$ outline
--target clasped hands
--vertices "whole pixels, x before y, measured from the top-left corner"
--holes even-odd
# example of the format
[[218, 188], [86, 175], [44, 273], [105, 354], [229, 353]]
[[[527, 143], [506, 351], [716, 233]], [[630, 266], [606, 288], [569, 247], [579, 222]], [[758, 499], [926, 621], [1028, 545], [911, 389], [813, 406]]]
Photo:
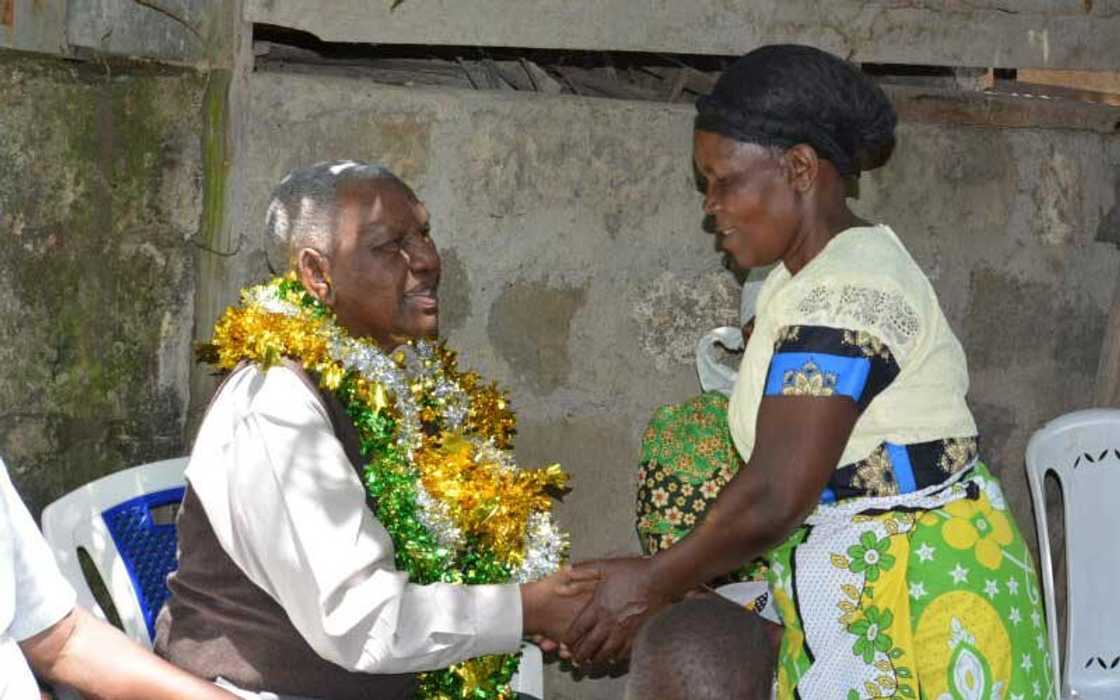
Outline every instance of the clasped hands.
[[524, 586], [523, 609], [526, 633], [546, 652], [559, 651], [561, 656], [579, 664], [604, 665], [628, 658], [634, 637], [645, 620], [671, 602], [671, 596], [656, 585], [651, 559], [640, 557], [627, 557], [583, 562], [573, 567], [566, 567], [551, 576]]

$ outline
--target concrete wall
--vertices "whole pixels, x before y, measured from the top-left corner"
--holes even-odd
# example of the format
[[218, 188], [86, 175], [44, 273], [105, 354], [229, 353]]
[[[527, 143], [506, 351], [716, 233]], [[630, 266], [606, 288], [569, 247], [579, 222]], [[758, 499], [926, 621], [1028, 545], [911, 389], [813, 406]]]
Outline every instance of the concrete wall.
[[98, 64], [72, 64], [0, 53], [0, 238], [4, 252], [0, 264], [0, 452], [33, 511], [67, 491], [113, 470], [183, 453], [183, 420], [187, 403], [193, 288], [192, 239], [200, 217], [199, 119], [203, 80], [194, 73], [164, 73]]
[[163, 63], [189, 66], [212, 65], [228, 65], [228, 55], [221, 48], [230, 27], [234, 0], [49, 0], [1, 0], [0, 5], [0, 48], [60, 56], [104, 59], [109, 56], [153, 60]]
[[[700, 332], [735, 319], [738, 290], [714, 251], [712, 238], [700, 232], [700, 197], [690, 188], [690, 107], [586, 99], [382, 87], [351, 79], [256, 73], [251, 81], [244, 210], [233, 214], [245, 236], [241, 254], [228, 260], [230, 282], [218, 294], [233, 302], [238, 284], [266, 275], [259, 233], [269, 190], [291, 166], [346, 156], [381, 161], [398, 171], [428, 203], [444, 261], [443, 329], [466, 363], [510, 387], [521, 419], [518, 453], [526, 465], [561, 461], [574, 477], [574, 488], [559, 513], [572, 534], [575, 558], [637, 550], [633, 526], [634, 475], [641, 431], [653, 408], [697, 391], [691, 362], [693, 345]], [[902, 125], [898, 152], [887, 167], [865, 178], [860, 212], [894, 226], [931, 278], [971, 360], [971, 401], [982, 429], [984, 455], [1003, 477], [1021, 527], [1034, 537], [1022, 462], [1026, 438], [1043, 420], [1090, 404], [1103, 329], [1117, 276], [1120, 253], [1095, 238], [1120, 222], [1120, 145], [1115, 137], [1084, 131], [968, 128], [910, 123]], [[621, 680], [574, 680], [552, 666], [550, 698], [620, 698]]]

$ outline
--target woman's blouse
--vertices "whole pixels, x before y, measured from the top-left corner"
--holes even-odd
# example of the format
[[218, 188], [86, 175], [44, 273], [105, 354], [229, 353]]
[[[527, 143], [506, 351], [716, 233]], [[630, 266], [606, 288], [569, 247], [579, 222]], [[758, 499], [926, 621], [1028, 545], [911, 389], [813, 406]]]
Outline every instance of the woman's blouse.
[[755, 446], [758, 409], [763, 396], [849, 396], [861, 412], [821, 502], [857, 496], [907, 493], [939, 482], [971, 463], [976, 455], [976, 424], [965, 402], [969, 379], [963, 349], [948, 325], [931, 284], [889, 226], [877, 225], [849, 229], [835, 236], [818, 255], [793, 276], [781, 263], [770, 273], [760, 293], [754, 331], [746, 348], [730, 403], [729, 421], [732, 437], [743, 459], [748, 461]]

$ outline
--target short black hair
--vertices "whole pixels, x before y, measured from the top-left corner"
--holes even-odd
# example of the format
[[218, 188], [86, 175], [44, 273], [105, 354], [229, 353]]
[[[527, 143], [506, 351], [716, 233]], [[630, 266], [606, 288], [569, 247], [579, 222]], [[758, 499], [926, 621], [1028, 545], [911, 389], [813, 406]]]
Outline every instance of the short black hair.
[[649, 620], [638, 633], [631, 658], [626, 698], [632, 700], [769, 700], [777, 656], [762, 621], [758, 616], [721, 597], [713, 596], [685, 600], [661, 612]]
[[781, 44], [761, 47], [739, 58], [719, 78], [712, 91], [697, 102], [695, 129], [714, 132], [742, 142], [786, 148], [806, 142], [833, 164], [841, 175], [853, 175], [885, 165], [894, 147], [897, 115], [890, 101], [880, 87], [855, 66], [825, 51], [804, 45]]

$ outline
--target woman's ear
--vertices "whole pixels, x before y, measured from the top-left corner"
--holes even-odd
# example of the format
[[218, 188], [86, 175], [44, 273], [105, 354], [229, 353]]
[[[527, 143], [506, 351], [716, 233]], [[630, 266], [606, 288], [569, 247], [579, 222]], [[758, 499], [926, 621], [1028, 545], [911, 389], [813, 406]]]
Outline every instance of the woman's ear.
[[810, 145], [802, 143], [794, 145], [787, 150], [784, 155], [787, 164], [790, 183], [796, 191], [803, 193], [807, 192], [815, 186], [820, 170], [820, 160], [815, 149]]
[[335, 291], [331, 281], [330, 260], [317, 250], [310, 248], [303, 248], [297, 252], [297, 275], [301, 283], [308, 292], [322, 303], [329, 307], [333, 307], [335, 299]]

